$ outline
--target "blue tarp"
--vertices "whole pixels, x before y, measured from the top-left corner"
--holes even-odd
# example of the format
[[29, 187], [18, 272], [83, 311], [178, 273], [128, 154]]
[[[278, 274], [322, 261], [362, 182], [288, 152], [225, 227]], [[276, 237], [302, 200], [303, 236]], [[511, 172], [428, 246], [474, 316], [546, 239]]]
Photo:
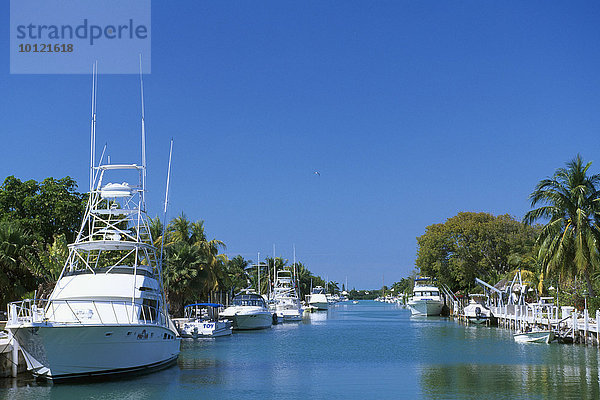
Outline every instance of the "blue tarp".
[[218, 308], [219, 307], [225, 307], [221, 304], [215, 303], [198, 303], [194, 304], [191, 304], [184, 307], [185, 308], [193, 307], [198, 306], [205, 306]]

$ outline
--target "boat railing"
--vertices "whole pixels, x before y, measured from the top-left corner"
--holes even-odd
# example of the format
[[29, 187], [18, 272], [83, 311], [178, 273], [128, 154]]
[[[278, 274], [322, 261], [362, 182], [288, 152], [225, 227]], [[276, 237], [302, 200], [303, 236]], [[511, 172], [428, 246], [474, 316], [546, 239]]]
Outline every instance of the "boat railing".
[[167, 325], [168, 318], [163, 310], [148, 304], [135, 302], [128, 300], [35, 300], [30, 299], [11, 303], [8, 308], [8, 323], [12, 325], [19, 325], [25, 323], [51, 323], [81, 325], [119, 325], [130, 324]]

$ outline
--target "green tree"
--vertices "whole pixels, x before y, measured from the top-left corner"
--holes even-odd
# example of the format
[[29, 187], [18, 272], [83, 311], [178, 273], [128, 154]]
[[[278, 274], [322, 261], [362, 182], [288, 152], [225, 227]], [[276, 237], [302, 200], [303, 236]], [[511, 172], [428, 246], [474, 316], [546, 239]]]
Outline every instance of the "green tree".
[[225, 269], [229, 279], [229, 285], [228, 289], [232, 291], [234, 294], [250, 286], [250, 277], [247, 270], [248, 266], [251, 262], [250, 260], [245, 260], [240, 254], [227, 261]]
[[37, 284], [37, 280], [35, 275], [31, 268], [30, 260], [35, 259], [36, 252], [32, 236], [16, 222], [1, 221], [0, 226], [0, 305], [4, 310], [8, 302], [14, 301], [19, 299], [27, 293], [35, 290]]
[[508, 215], [495, 216], [487, 213], [462, 212], [443, 223], [428, 226], [424, 235], [417, 238], [418, 248], [416, 264], [421, 274], [434, 277], [454, 290], [465, 289], [473, 286], [475, 277], [491, 280], [512, 270], [508, 260], [513, 254], [526, 255], [532, 253], [537, 235], [538, 228], [522, 224]]
[[[215, 239], [208, 240], [205, 233], [203, 221], [193, 222], [189, 221], [183, 213], [168, 224], [165, 234], [165, 249], [166, 259], [164, 266], [165, 285], [172, 312], [176, 314], [182, 311], [185, 302], [198, 300], [207, 297], [211, 291], [227, 289], [228, 279], [226, 268], [227, 260], [226, 256], [219, 254], [219, 250], [225, 247], [223, 242]], [[152, 222], [151, 229], [157, 230], [158, 222]]]
[[41, 183], [31, 180], [23, 182], [13, 176], [8, 176], [0, 188], [0, 220], [18, 221], [25, 230], [30, 232], [37, 240], [46, 244], [52, 244], [54, 235], [64, 234], [68, 242], [73, 242], [80, 227], [81, 219], [84, 211], [86, 196], [76, 191], [77, 187], [76, 181], [68, 176], [62, 179], [46, 178]]
[[339, 283], [334, 281], [329, 281], [326, 286], [327, 286], [327, 293], [332, 294], [340, 294]]
[[398, 282], [393, 283], [391, 287], [393, 290], [394, 288], [394, 293], [398, 295], [402, 293], [408, 294], [412, 294], [413, 286], [414, 282], [414, 278], [410, 278], [406, 277], [408, 278], [403, 278]]
[[598, 270], [599, 262], [598, 247], [600, 239], [600, 231], [598, 224], [600, 217], [600, 197], [597, 186], [600, 181], [600, 174], [589, 175], [588, 172], [592, 162], [585, 163], [579, 154], [572, 160], [566, 163], [566, 168], [558, 168], [554, 175], [539, 182], [530, 196], [531, 208], [542, 205], [526, 213], [523, 221], [529, 225], [539, 220], [547, 221], [540, 232], [538, 240], [539, 246], [539, 255], [548, 273], [562, 273], [569, 276], [583, 276], [586, 282], [589, 293], [594, 297], [595, 293], [592, 283], [591, 275]]

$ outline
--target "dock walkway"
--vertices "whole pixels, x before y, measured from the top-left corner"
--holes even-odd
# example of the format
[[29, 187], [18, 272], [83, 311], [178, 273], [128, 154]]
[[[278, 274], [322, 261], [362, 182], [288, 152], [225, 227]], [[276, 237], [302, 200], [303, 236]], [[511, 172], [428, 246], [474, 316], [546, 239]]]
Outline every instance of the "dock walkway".
[[596, 311], [595, 318], [591, 318], [587, 309], [579, 313], [571, 307], [564, 307], [560, 308], [553, 305], [528, 304], [524, 305], [509, 305], [498, 307], [490, 307], [490, 308], [498, 322], [498, 326], [513, 330], [518, 330], [535, 326], [553, 330], [560, 341], [600, 346], [600, 330], [598, 326], [598, 321], [600, 321], [600, 310]]

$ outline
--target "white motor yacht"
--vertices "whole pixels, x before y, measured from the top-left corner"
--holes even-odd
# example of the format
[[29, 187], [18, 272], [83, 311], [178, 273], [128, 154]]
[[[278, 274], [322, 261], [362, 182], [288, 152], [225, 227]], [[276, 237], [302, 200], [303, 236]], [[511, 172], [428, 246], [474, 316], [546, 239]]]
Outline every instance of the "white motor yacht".
[[439, 288], [435, 284], [433, 279], [425, 277], [415, 279], [414, 283], [413, 294], [407, 304], [411, 311], [413, 316], [440, 316], [444, 304], [440, 294]]
[[464, 308], [463, 313], [470, 323], [481, 324], [490, 323], [493, 317], [491, 310], [485, 305], [486, 296], [482, 294], [471, 294], [469, 304]]
[[221, 314], [221, 317], [228, 319], [232, 322], [234, 330], [249, 330], [271, 328], [274, 318], [272, 313], [268, 308], [263, 297], [251, 291], [246, 291], [235, 296], [230, 307], [226, 308]]
[[277, 271], [275, 283], [271, 298], [272, 311], [277, 315], [278, 319], [282, 319], [283, 322], [292, 322], [302, 320], [302, 306], [297, 291], [297, 286], [290, 270], [285, 269]]
[[184, 313], [187, 320], [185, 320], [179, 323], [179, 330], [181, 337], [188, 338], [217, 337], [222, 336], [231, 335], [232, 331], [232, 325], [230, 320], [219, 318], [219, 310], [224, 305], [215, 303], [197, 303], [188, 305], [184, 309]]
[[[9, 304], [6, 328], [19, 344], [29, 370], [37, 377], [55, 380], [137, 372], [166, 366], [175, 362], [180, 351], [180, 338], [174, 325], [168, 315], [163, 288], [161, 267], [150, 231], [146, 211], [146, 168], [144, 123], [142, 114], [142, 164], [111, 164], [95, 163], [95, 108], [93, 106], [89, 197], [80, 230], [74, 243], [70, 244], [68, 259], [48, 300], [26, 300]], [[120, 180], [127, 176], [134, 183], [109, 183], [112, 176]]]
[[315, 307], [319, 310], [328, 310], [329, 303], [324, 288], [320, 286], [317, 286], [313, 289], [311, 294], [307, 296], [307, 302], [309, 306]]

